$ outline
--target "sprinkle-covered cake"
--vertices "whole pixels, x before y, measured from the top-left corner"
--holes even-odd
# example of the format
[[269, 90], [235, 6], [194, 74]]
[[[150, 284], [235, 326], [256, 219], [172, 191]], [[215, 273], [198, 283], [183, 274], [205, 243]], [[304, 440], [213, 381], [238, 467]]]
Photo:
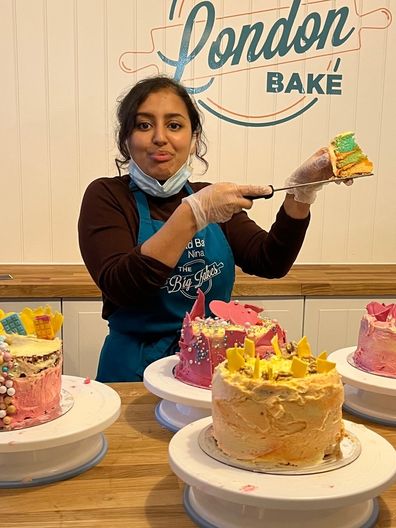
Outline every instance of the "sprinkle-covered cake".
[[344, 435], [342, 408], [344, 397], [343, 385], [334, 364], [326, 359], [326, 352], [313, 358], [306, 337], [294, 345], [281, 350], [273, 339], [275, 354], [267, 359], [261, 359], [256, 355], [254, 343], [247, 338], [244, 347], [235, 347], [227, 350], [227, 360], [218, 366], [213, 377], [212, 396], [213, 434], [219, 448], [231, 458], [259, 462], [267, 462], [300, 466], [318, 463], [328, 455], [338, 456], [340, 449], [340, 443]]
[[244, 343], [245, 337], [249, 337], [255, 344], [257, 352], [262, 358], [274, 352], [270, 341], [277, 335], [279, 344], [283, 347], [286, 343], [286, 337], [284, 332], [277, 321], [273, 319], [259, 317], [262, 308], [233, 301], [228, 303], [221, 301], [212, 301], [209, 305], [211, 311], [216, 317], [205, 317], [205, 296], [200, 290], [191, 312], [186, 314], [183, 323], [178, 355], [180, 360], [175, 369], [175, 377], [188, 384], [203, 388], [210, 388], [215, 367], [225, 359], [227, 348], [235, 345], [239, 346]]
[[332, 164], [334, 175], [339, 178], [346, 178], [355, 174], [367, 174], [373, 172], [373, 164], [359, 146], [356, 141], [354, 132], [345, 132], [337, 135], [331, 142], [329, 149], [330, 159]]
[[356, 366], [364, 370], [372, 373], [390, 377], [396, 377], [396, 304], [392, 304], [386, 305], [379, 302], [373, 301], [366, 306], [366, 312], [362, 317], [359, 331], [357, 348], [353, 355], [353, 360]]
[[48, 421], [58, 416], [60, 411], [62, 360], [62, 341], [55, 335], [61, 327], [64, 317], [58, 312], [53, 313], [49, 307], [34, 309], [26, 308], [20, 313], [11, 313], [5, 314], [0, 310], [0, 430], [20, 429]]

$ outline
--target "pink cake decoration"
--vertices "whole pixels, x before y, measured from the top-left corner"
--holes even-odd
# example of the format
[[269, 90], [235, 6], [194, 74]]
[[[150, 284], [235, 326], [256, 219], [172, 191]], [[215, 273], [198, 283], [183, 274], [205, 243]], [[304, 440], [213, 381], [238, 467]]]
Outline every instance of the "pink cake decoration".
[[382, 303], [376, 301], [372, 301], [372, 302], [368, 304], [366, 308], [368, 313], [374, 317], [378, 321], [384, 322], [388, 320], [396, 319], [396, 304], [392, 304], [386, 305]]
[[185, 383], [203, 388], [210, 388], [214, 369], [226, 358], [226, 349], [235, 346], [242, 346], [246, 337], [251, 339], [255, 342], [257, 354], [261, 357], [266, 357], [274, 352], [271, 343], [272, 338], [276, 335], [281, 346], [286, 344], [286, 335], [276, 320], [258, 317], [263, 308], [247, 304], [243, 304], [238, 301], [227, 302], [216, 300], [210, 302], [209, 307], [215, 317], [205, 317], [205, 296], [200, 289], [197, 298], [190, 313], [186, 313], [183, 323], [178, 355], [180, 360], [175, 369], [175, 377]]
[[256, 325], [262, 324], [262, 322], [257, 315], [263, 311], [262, 308], [246, 304], [241, 304], [237, 301], [231, 302], [227, 302], [216, 300], [209, 302], [209, 306], [212, 312], [221, 319], [227, 320], [234, 324], [241, 325], [245, 325], [249, 324]]

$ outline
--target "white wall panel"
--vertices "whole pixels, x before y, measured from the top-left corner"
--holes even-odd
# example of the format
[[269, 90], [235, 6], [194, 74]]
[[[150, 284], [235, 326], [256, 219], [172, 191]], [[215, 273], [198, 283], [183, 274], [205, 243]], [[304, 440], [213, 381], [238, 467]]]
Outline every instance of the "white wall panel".
[[7, 224], [10, 236], [0, 235], [3, 247], [7, 248], [1, 259], [11, 262], [20, 262], [24, 261], [23, 242], [22, 186], [20, 144], [18, 81], [17, 40], [15, 21], [16, 17], [15, 6], [13, 0], [5, 0], [0, 3], [0, 57], [2, 68], [2, 82], [0, 102], [0, 128], [1, 160], [0, 179], [3, 197], [6, 192], [15, 199], [1, 201], [1, 214], [3, 219], [7, 219]]
[[79, 253], [76, 235], [75, 223], [79, 208], [80, 194], [79, 184], [80, 180], [80, 166], [79, 157], [80, 151], [78, 121], [78, 90], [75, 59], [77, 51], [76, 26], [76, 7], [74, 2], [65, 2], [61, 0], [52, 0], [45, 4], [48, 41], [47, 49], [48, 71], [49, 150], [50, 156], [50, 182], [51, 198], [49, 203], [51, 215], [53, 260], [64, 262], [79, 260]]
[[[174, 68], [163, 64], [157, 54], [158, 49], [174, 60], [179, 54], [181, 32], [187, 15], [197, 2], [190, 0], [176, 1], [173, 20], [168, 19], [172, 0], [0, 0], [0, 44], [3, 79], [0, 103], [1, 185], [13, 199], [3, 200], [2, 214], [13, 231], [0, 230], [0, 243], [8, 249], [1, 259], [5, 262], [80, 262], [76, 226], [82, 195], [89, 182], [100, 176], [116, 174], [114, 158], [117, 154], [114, 139], [116, 100], [140, 78], [160, 72], [174, 75]], [[198, 75], [216, 73], [216, 79], [209, 92], [196, 95], [197, 99], [210, 100], [229, 117], [252, 116], [250, 122], [260, 121], [259, 116], [282, 116], [288, 104], [298, 108], [312, 97], [308, 94], [265, 93], [266, 72], [279, 70], [287, 78], [292, 72], [299, 72], [303, 80], [308, 72], [332, 72], [339, 57], [339, 72], [343, 73], [342, 96], [318, 95], [318, 103], [299, 117], [274, 126], [249, 127], [237, 126], [203, 111], [210, 169], [202, 178], [198, 162], [194, 180], [247, 182], [280, 186], [295, 167], [338, 132], [355, 129], [359, 141], [375, 163], [375, 177], [360, 180], [351, 187], [329, 185], [322, 190], [312, 208], [312, 220], [298, 263], [396, 262], [396, 227], [393, 192], [396, 169], [394, 145], [396, 134], [396, 105], [393, 88], [396, 84], [396, 20], [387, 28], [386, 8], [396, 17], [396, 0], [321, 0], [301, 2], [300, 13], [314, 9], [324, 15], [330, 9], [348, 5], [356, 30], [345, 52], [335, 49], [322, 56], [290, 55], [290, 61], [276, 56], [273, 61], [241, 62], [237, 72], [208, 71], [205, 54], [221, 28], [234, 26], [242, 15], [244, 23], [255, 23], [257, 11], [266, 10], [266, 20], [273, 21], [287, 13], [293, 0], [212, 0], [218, 21], [200, 58], [186, 65], [183, 78], [190, 86]], [[256, 202], [250, 215], [265, 228], [269, 228], [283, 199], [280, 193], [270, 200]], [[201, 35], [203, 20], [192, 29], [195, 40]], [[122, 55], [126, 68], [122, 69], [118, 61]]]
[[48, 75], [47, 36], [47, 23], [45, 13], [45, 4], [43, 0], [20, 0], [15, 2], [16, 10], [15, 26], [17, 45], [18, 82], [17, 93], [19, 104], [19, 113], [22, 195], [18, 205], [23, 225], [23, 260], [30, 262], [46, 261], [51, 262], [53, 258], [53, 240], [52, 233], [49, 134]]

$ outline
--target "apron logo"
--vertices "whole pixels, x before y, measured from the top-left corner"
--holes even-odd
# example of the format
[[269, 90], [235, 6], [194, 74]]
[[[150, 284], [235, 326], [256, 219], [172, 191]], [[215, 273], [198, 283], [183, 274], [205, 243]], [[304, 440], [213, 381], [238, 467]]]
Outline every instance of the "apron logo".
[[[165, 284], [162, 288], [166, 288], [168, 293], [174, 293], [181, 292], [185, 297], [196, 300], [197, 295], [197, 290], [201, 289], [205, 295], [212, 289], [212, 279], [220, 274], [221, 270], [225, 265], [221, 262], [215, 262], [205, 265], [205, 261], [202, 259], [197, 259], [177, 267], [178, 272], [168, 278]], [[197, 271], [193, 270], [198, 267]]]
[[[250, 7], [251, 2], [237, 2], [241, 12], [224, 13], [221, 17], [215, 6], [229, 4], [206, 0], [198, 2], [190, 9], [184, 0], [172, 0], [166, 26], [152, 27], [149, 32], [151, 40], [151, 50], [125, 51], [119, 58], [120, 68], [127, 73], [134, 73], [149, 68], [164, 72], [183, 83], [191, 93], [196, 95], [198, 104], [210, 114], [235, 125], [250, 127], [262, 127], [273, 126], [297, 118], [326, 97], [342, 95], [349, 71], [342, 72], [342, 57], [360, 50], [365, 31], [386, 29], [392, 23], [392, 13], [384, 7], [359, 14], [357, 0], [339, 0], [336, 7], [334, 0], [318, 0], [314, 1], [290, 0], [290, 5], [285, 7], [272, 6], [256, 11], [240, 8], [243, 3]], [[216, 84], [218, 80], [222, 80], [221, 103], [216, 99], [219, 88]], [[239, 96], [246, 85], [246, 99]], [[254, 88], [248, 94], [248, 84]]]

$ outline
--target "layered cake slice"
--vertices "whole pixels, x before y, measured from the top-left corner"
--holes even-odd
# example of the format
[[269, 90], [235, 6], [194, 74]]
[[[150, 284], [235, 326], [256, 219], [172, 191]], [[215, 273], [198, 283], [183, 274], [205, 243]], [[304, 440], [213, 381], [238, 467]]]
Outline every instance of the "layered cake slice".
[[373, 170], [373, 164], [359, 146], [356, 141], [354, 132], [343, 132], [345, 133], [338, 134], [331, 142], [329, 146], [329, 152], [334, 174], [337, 178], [346, 178], [355, 174], [370, 174]]

